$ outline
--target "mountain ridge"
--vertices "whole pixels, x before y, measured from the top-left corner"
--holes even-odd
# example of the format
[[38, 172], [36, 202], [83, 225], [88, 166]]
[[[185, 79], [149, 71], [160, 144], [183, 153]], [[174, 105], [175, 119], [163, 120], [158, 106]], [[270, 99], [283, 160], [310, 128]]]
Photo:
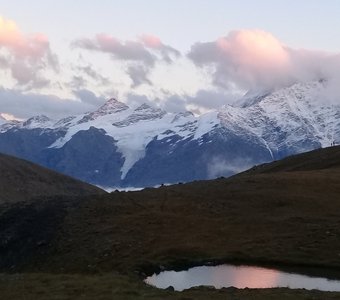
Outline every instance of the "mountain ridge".
[[[284, 89], [245, 96], [234, 105], [225, 105], [217, 110], [196, 117], [191, 112], [171, 113], [152, 107], [145, 103], [134, 109], [114, 98], [110, 99], [95, 111], [77, 116], [71, 116], [53, 123], [46, 117], [31, 118], [29, 124], [23, 122], [0, 125], [0, 151], [6, 153], [29, 159], [58, 171], [101, 186], [150, 186], [163, 183], [174, 183], [232, 175], [237, 172], [258, 164], [282, 158], [286, 156], [340, 143], [340, 105], [328, 104], [321, 99], [326, 82], [315, 81], [307, 83], [298, 83]], [[21, 151], [15, 149], [16, 142], [10, 149], [4, 142], [16, 140], [23, 142], [26, 149]], [[28, 136], [42, 146], [32, 154], [31, 146], [26, 146]], [[106, 164], [111, 165], [110, 154], [114, 157], [114, 170], [107, 169], [101, 155], [107, 158]], [[88, 143], [90, 137], [98, 141], [110, 139], [104, 146]], [[84, 165], [84, 157], [93, 152], [89, 163]], [[87, 175], [81, 175], [80, 168]], [[79, 139], [80, 132], [83, 139]], [[95, 163], [96, 158], [100, 163]]]

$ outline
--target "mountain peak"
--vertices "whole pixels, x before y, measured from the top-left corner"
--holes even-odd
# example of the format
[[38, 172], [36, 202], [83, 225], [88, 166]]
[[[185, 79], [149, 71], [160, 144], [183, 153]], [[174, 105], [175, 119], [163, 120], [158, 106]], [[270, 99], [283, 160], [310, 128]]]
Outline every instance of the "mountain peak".
[[111, 124], [117, 127], [125, 127], [138, 122], [143, 121], [150, 121], [158, 119], [161, 119], [165, 114], [166, 116], [166, 112], [159, 108], [155, 108], [145, 103], [143, 103], [143, 104], [134, 110], [134, 112], [125, 119], [121, 121]]
[[243, 97], [232, 104], [233, 107], [242, 108], [247, 108], [259, 104], [260, 102], [267, 101], [275, 102], [277, 101], [282, 102], [282, 100], [289, 101], [292, 99], [296, 98], [300, 99], [305, 98], [310, 98], [311, 94], [314, 94], [312, 98], [316, 98], [316, 92], [321, 89], [324, 89], [325, 84], [327, 81], [322, 79], [308, 82], [298, 82], [282, 88], [276, 89], [267, 89], [251, 90], [246, 93]]
[[119, 101], [115, 98], [111, 98], [101, 106], [96, 112], [100, 113], [101, 115], [104, 114], [110, 114], [115, 113], [128, 109], [129, 107], [125, 104]]
[[133, 115], [144, 115], [149, 116], [152, 118], [159, 118], [163, 117], [166, 113], [165, 111], [160, 108], [154, 107], [146, 103], [143, 103], [143, 104], [135, 109]]
[[183, 112], [179, 112], [175, 114], [175, 116], [171, 122], [172, 123], [173, 123], [183, 118], [187, 118], [194, 117], [194, 114], [190, 111], [181, 111]]
[[138, 107], [134, 110], [135, 114], [152, 114], [162, 115], [162, 116], [167, 113], [166, 112], [160, 108], [154, 107], [146, 103], [144, 103]]
[[22, 123], [23, 127], [27, 127], [32, 128], [37, 127], [45, 127], [49, 125], [52, 125], [53, 121], [48, 117], [44, 115], [38, 115], [28, 119], [24, 122]]
[[151, 110], [149, 109], [153, 110], [156, 108], [154, 108], [149, 105], [145, 103], [143, 103], [143, 104], [136, 108], [135, 111], [136, 111]]
[[256, 90], [258, 91], [253, 90], [249, 90], [243, 97], [232, 104], [232, 106], [237, 107], [245, 108], [253, 105], [260, 102], [262, 100], [267, 96], [273, 92], [273, 91], [266, 90], [268, 91], [262, 90]]
[[87, 114], [78, 122], [78, 124], [85, 123], [96, 119], [99, 117], [107, 115], [113, 114], [129, 109], [129, 107], [125, 104], [121, 102], [114, 98], [111, 98], [107, 101], [100, 107], [95, 111]]

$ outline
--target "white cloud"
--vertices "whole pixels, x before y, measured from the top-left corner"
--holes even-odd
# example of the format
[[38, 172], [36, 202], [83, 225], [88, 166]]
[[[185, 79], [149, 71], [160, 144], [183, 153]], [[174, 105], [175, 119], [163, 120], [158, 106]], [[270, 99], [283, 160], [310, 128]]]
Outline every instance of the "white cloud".
[[221, 176], [229, 176], [234, 174], [239, 173], [248, 169], [254, 165], [250, 160], [246, 158], [240, 159], [239, 158], [226, 160], [226, 159], [222, 157], [215, 156], [210, 159], [209, 165], [208, 163], [207, 168], [208, 178], [212, 179]]

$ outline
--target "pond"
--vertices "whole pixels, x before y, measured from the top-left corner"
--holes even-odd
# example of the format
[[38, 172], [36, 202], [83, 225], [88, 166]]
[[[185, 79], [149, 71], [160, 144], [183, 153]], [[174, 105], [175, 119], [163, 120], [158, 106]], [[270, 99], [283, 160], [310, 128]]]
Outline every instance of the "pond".
[[164, 289], [171, 286], [177, 291], [181, 291], [192, 287], [201, 286], [214, 286], [215, 288], [230, 287], [235, 287], [240, 289], [245, 288], [265, 288], [288, 287], [294, 289], [306, 289], [310, 290], [315, 289], [323, 291], [340, 291], [340, 280], [332, 280], [320, 277], [314, 277], [298, 274], [285, 272], [274, 269], [268, 268], [249, 266], [221, 265], [217, 266], [204, 266], [194, 267], [184, 271], [166, 271], [150, 276], [145, 279], [146, 283], [155, 287]]

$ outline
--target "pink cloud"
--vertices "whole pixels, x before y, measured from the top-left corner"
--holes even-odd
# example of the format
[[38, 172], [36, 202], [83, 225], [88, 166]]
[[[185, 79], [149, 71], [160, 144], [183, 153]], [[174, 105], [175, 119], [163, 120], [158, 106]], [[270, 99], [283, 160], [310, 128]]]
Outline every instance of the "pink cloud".
[[144, 45], [146, 47], [157, 51], [161, 53], [162, 59], [168, 63], [172, 63], [173, 61], [173, 57], [178, 57], [181, 55], [179, 51], [172, 47], [168, 45], [163, 44], [159, 37], [153, 35], [147, 34], [140, 36], [140, 40]]
[[221, 37], [214, 41], [210, 42], [194, 44], [189, 52], [188, 57], [197, 65], [201, 67], [207, 66], [212, 67], [212, 73], [213, 83], [217, 86], [227, 88], [234, 86], [243, 89], [271, 89], [286, 86], [297, 81], [309, 81], [331, 76], [335, 74], [335, 70], [334, 66], [339, 66], [340, 61], [338, 55], [315, 51], [310, 51], [290, 48], [282, 43], [271, 34], [261, 30], [239, 30], [230, 32], [227, 36]]
[[149, 35], [145, 34], [141, 36], [140, 39], [142, 42], [146, 47], [158, 49], [162, 47], [163, 45], [163, 44], [159, 38], [153, 35]]
[[0, 49], [5, 49], [7, 53], [7, 67], [10, 68], [13, 78], [15, 78], [19, 84], [26, 84], [30, 83], [33, 84], [37, 79], [41, 82], [41, 78], [38, 79], [37, 73], [47, 66], [51, 67], [56, 71], [58, 67], [58, 62], [56, 56], [51, 51], [49, 41], [46, 35], [39, 33], [32, 35], [24, 35], [19, 29], [15, 22], [4, 18], [0, 16]]
[[224, 56], [235, 64], [235, 67], [248, 68], [256, 70], [264, 70], [264, 72], [270, 71], [273, 68], [284, 68], [289, 67], [290, 62], [288, 53], [280, 42], [269, 33], [257, 30], [252, 31], [234, 31], [229, 34], [228, 37], [220, 38], [216, 41], [216, 46], [221, 51]]
[[20, 36], [17, 26], [14, 21], [4, 19], [4, 18], [0, 16], [0, 44], [5, 45], [13, 45], [17, 44], [18, 36]]

